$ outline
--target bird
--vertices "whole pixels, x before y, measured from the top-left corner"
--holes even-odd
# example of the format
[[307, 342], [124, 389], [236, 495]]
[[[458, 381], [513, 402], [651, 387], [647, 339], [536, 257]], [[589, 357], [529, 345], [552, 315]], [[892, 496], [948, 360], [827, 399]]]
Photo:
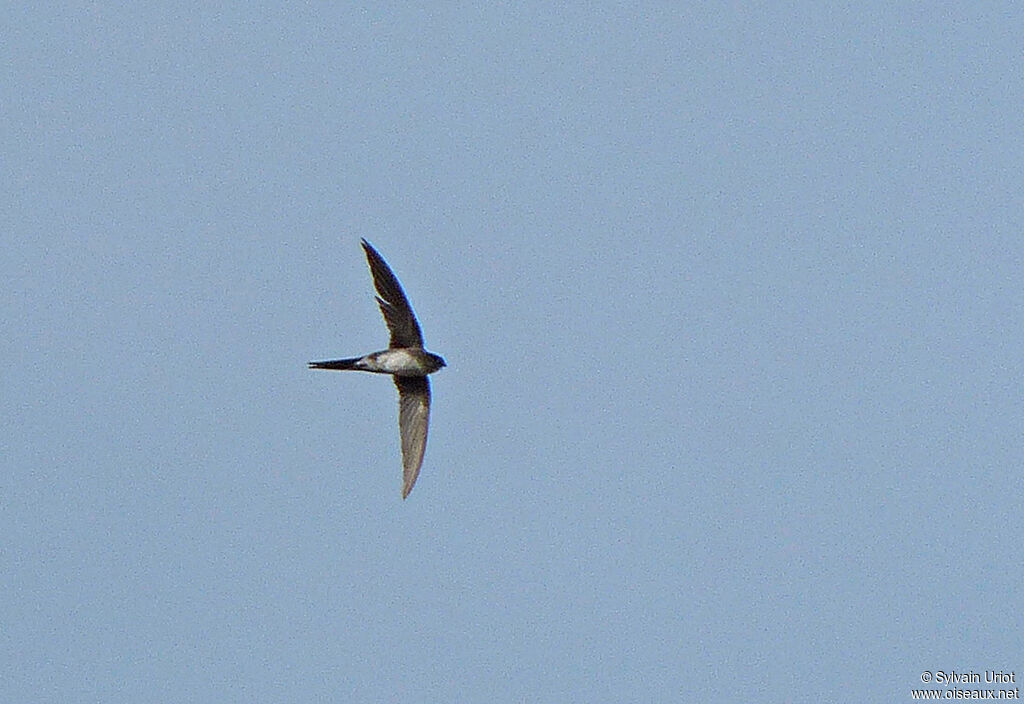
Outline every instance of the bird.
[[427, 376], [448, 365], [441, 356], [425, 350], [421, 329], [407, 298], [396, 276], [377, 250], [365, 238], [360, 241], [368, 263], [376, 294], [375, 298], [390, 334], [389, 348], [358, 357], [307, 363], [310, 369], [335, 370], [352, 370], [391, 375], [398, 391], [399, 401], [399, 425], [403, 471], [402, 486], [402, 499], [407, 498], [417, 480], [423, 461], [427, 437], [431, 399], [430, 386]]

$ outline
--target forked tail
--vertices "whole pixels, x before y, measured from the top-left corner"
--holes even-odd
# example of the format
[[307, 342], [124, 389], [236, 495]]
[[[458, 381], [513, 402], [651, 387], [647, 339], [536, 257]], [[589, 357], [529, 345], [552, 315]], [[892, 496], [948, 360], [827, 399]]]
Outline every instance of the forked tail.
[[338, 370], [349, 370], [358, 369], [356, 364], [361, 358], [351, 358], [317, 362], [309, 362], [309, 369], [315, 369]]

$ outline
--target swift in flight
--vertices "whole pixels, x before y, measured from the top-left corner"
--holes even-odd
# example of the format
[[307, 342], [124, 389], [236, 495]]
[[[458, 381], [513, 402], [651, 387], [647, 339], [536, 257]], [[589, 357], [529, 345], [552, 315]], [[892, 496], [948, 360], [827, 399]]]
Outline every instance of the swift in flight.
[[390, 334], [389, 348], [359, 357], [308, 363], [310, 369], [355, 370], [392, 375], [399, 394], [399, 424], [403, 470], [402, 497], [406, 499], [416, 481], [423, 461], [427, 437], [430, 402], [430, 388], [427, 376], [447, 365], [443, 358], [424, 349], [421, 330], [410, 305], [395, 275], [381, 256], [366, 240], [362, 238], [361, 243], [367, 259], [376, 291], [376, 299]]

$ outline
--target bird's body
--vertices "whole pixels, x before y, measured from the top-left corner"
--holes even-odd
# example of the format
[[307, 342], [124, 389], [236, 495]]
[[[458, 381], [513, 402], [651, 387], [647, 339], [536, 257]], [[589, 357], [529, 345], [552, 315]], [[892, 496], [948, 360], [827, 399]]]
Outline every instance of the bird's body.
[[356, 370], [400, 376], [423, 376], [437, 371], [445, 365], [444, 360], [437, 355], [427, 352], [421, 348], [399, 348], [380, 351], [356, 358], [310, 363], [310, 367], [315, 369]]
[[399, 419], [403, 464], [403, 478], [402, 497], [407, 497], [417, 479], [424, 455], [429, 418], [430, 390], [427, 375], [437, 371], [446, 365], [442, 357], [424, 350], [421, 330], [405, 295], [395, 276], [384, 260], [364, 238], [361, 243], [367, 258], [377, 295], [377, 301], [391, 335], [390, 348], [358, 357], [308, 363], [311, 369], [364, 371], [392, 375], [399, 393]]

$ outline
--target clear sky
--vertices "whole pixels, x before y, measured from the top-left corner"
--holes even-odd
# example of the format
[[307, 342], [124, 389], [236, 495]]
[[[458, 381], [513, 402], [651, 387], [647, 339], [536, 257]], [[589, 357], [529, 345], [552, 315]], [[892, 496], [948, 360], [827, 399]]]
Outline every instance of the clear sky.
[[[1024, 479], [1024, 270], [1024, 10], [1014, 3], [528, 3], [442, 4], [84, 3], [9, 6], [0, 35], [0, 201], [3, 392], [0, 396], [0, 700], [8, 702], [433, 702], [906, 701], [924, 671], [1024, 671]], [[402, 502], [395, 388], [377, 375], [307, 371], [306, 361], [367, 353], [387, 345], [359, 240], [375, 244], [403, 282], [431, 348], [450, 365], [435, 375], [431, 435], [417, 488]]]

